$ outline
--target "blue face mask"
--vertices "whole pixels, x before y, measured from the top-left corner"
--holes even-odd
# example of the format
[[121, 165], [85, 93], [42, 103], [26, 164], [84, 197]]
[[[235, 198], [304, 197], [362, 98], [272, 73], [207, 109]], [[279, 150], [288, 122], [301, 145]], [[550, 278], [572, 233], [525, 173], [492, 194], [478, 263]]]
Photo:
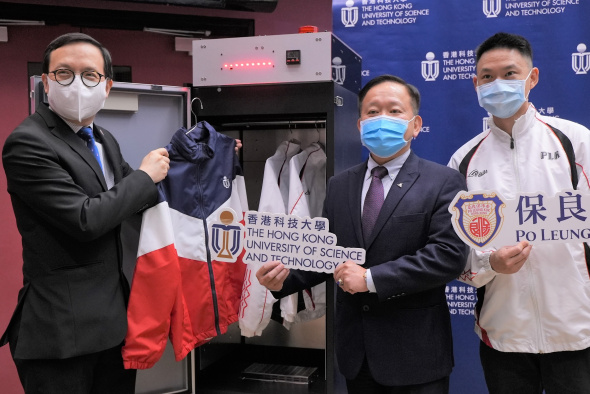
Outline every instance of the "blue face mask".
[[381, 115], [360, 121], [361, 133], [361, 142], [370, 152], [379, 157], [383, 158], [387, 158], [392, 156], [398, 152], [409, 142], [404, 139], [404, 135], [408, 127], [408, 125], [415, 117], [409, 120], [402, 119], [385, 115]]
[[532, 69], [528, 76], [523, 80], [509, 80], [497, 79], [493, 82], [477, 86], [478, 104], [491, 114], [499, 118], [508, 118], [514, 115], [520, 108], [527, 99], [525, 95], [525, 90], [526, 82], [532, 72]]

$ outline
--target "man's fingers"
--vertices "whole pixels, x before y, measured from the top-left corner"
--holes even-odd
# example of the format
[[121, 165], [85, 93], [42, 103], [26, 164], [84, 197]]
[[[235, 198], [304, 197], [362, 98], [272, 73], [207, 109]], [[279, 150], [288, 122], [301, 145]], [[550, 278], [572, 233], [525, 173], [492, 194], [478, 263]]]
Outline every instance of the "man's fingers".
[[490, 255], [490, 264], [496, 272], [507, 274], [511, 274], [519, 271], [528, 258], [532, 247], [530, 243], [526, 241], [522, 241], [515, 245], [503, 247]]
[[504, 247], [499, 250], [499, 256], [503, 258], [503, 259], [520, 258], [520, 254], [530, 245], [527, 241], [522, 241], [517, 244], [512, 246], [510, 246]]
[[275, 261], [266, 263], [260, 267], [256, 273], [256, 276], [260, 284], [266, 287], [271, 290], [279, 290], [282, 288], [282, 284], [286, 278], [289, 272], [289, 270], [284, 267], [284, 265], [277, 261]]
[[529, 242], [527, 241], [521, 241], [516, 245], [512, 247], [507, 250], [509, 253], [510, 257], [514, 257], [519, 255], [521, 253], [528, 247], [530, 246]]
[[265, 276], [271, 280], [276, 278], [285, 269], [283, 265], [279, 263], [274, 266], [269, 268], [264, 275]]
[[524, 264], [524, 262], [528, 259], [530, 252], [532, 248], [532, 245], [528, 245], [516, 256], [515, 256], [517, 260], [517, 264]]
[[262, 279], [270, 273], [275, 268], [280, 264], [276, 261], [272, 261], [264, 264], [257, 270], [256, 275], [260, 282], [262, 282]]
[[289, 271], [287, 268], [283, 267], [278, 267], [274, 269], [276, 270], [280, 268], [280, 271], [274, 276], [273, 281], [273, 282], [278, 283], [282, 283], [286, 278], [289, 273]]

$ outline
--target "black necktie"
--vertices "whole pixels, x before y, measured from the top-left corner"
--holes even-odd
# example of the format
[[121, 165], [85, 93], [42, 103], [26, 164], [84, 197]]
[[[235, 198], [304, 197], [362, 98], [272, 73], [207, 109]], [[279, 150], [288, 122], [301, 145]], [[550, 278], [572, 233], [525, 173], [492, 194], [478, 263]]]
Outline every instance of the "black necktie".
[[365, 197], [362, 219], [363, 238], [366, 242], [369, 238], [377, 220], [379, 213], [384, 201], [384, 188], [381, 179], [388, 174], [388, 170], [384, 166], [379, 166], [372, 169], [371, 174], [372, 177], [370, 186]]
[[100, 157], [99, 151], [94, 138], [92, 129], [87, 126], [81, 128], [76, 134], [85, 141], [87, 146], [91, 151], [98, 162], [102, 170], [103, 168], [102, 163]]

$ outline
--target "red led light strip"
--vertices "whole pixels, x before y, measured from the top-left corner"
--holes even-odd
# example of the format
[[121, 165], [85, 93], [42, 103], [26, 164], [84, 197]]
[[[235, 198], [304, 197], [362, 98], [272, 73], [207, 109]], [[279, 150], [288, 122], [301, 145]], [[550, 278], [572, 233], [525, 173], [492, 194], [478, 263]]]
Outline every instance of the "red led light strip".
[[224, 64], [223, 68], [230, 68], [228, 69], [236, 68], [255, 67], [264, 66], [262, 67], [267, 67], [272, 66], [272, 63], [268, 61], [269, 62], [265, 61], [266, 62], [250, 62], [228, 63]]

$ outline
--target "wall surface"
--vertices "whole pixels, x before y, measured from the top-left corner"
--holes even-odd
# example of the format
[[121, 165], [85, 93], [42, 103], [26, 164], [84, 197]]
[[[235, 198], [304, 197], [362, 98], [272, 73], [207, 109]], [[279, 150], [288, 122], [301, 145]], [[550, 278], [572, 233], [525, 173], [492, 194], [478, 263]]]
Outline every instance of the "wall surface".
[[[96, 29], [73, 27], [69, 25], [52, 26], [8, 26], [8, 42], [0, 42], [0, 146], [3, 146], [8, 135], [29, 113], [27, 62], [41, 62], [44, 49], [52, 39], [67, 32], [78, 31], [91, 35], [107, 47], [111, 52], [114, 64], [132, 67], [133, 82], [179, 86], [192, 81], [192, 58], [185, 52], [175, 52], [174, 37], [141, 31]], [[181, 14], [228, 18], [255, 19], [255, 35], [296, 34], [299, 26], [314, 25], [321, 31], [332, 31], [332, 0], [280, 0], [274, 13], [257, 13], [145, 4], [140, 5], [114, 1], [84, 0], [83, 6], [88, 8]], [[17, 230], [9, 196], [6, 190], [6, 180], [3, 169], [0, 173], [0, 280], [0, 333], [4, 331], [16, 304], [17, 293], [22, 284], [22, 252], [20, 235]], [[0, 347], [0, 372], [1, 392], [7, 394], [19, 394], [23, 392], [8, 347]], [[72, 0], [55, 1], [19, 1], [33, 5], [79, 6], [81, 2]]]

